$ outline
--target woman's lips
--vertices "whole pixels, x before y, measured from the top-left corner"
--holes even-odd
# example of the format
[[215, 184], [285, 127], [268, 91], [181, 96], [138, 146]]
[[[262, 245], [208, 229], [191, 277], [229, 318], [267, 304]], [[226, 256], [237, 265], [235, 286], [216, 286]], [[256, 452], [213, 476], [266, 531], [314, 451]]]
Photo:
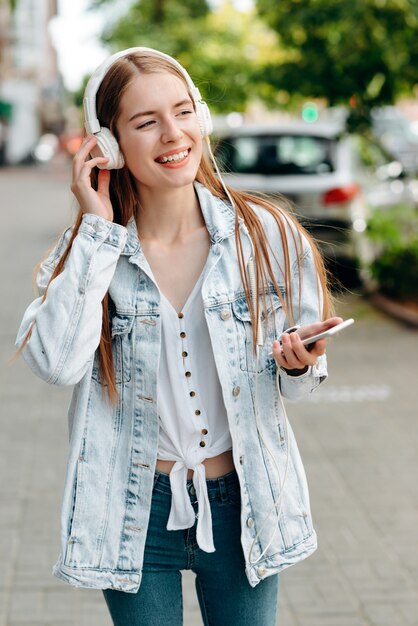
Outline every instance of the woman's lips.
[[191, 151], [188, 147], [187, 149], [181, 150], [167, 154], [157, 158], [156, 162], [164, 167], [173, 168], [179, 167], [183, 165], [187, 161]]

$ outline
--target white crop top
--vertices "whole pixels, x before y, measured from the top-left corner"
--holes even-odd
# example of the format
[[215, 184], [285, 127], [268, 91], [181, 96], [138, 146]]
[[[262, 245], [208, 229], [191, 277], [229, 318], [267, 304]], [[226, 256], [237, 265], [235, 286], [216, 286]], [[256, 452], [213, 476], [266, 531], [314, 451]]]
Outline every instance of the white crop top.
[[204, 273], [203, 271], [181, 312], [177, 313], [166, 297], [161, 293], [162, 340], [158, 383], [159, 442], [157, 459], [176, 461], [170, 473], [172, 496], [171, 509], [167, 525], [167, 530], [189, 529], [195, 522], [195, 514], [186, 487], [188, 469], [194, 470], [193, 481], [198, 504], [197, 543], [206, 552], [214, 552], [211, 513], [206, 484], [205, 467], [202, 462], [207, 458], [214, 457], [230, 449], [232, 445], [221, 388], [215, 364], [209, 333], [204, 314], [201, 286]]

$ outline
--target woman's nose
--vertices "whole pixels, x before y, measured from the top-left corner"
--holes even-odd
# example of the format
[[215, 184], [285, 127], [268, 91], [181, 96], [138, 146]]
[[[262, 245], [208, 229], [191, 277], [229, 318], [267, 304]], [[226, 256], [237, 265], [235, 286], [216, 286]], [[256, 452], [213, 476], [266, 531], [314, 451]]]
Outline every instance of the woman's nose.
[[166, 142], [171, 142], [179, 140], [182, 136], [183, 133], [176, 120], [170, 118], [165, 121], [163, 128], [162, 139]]

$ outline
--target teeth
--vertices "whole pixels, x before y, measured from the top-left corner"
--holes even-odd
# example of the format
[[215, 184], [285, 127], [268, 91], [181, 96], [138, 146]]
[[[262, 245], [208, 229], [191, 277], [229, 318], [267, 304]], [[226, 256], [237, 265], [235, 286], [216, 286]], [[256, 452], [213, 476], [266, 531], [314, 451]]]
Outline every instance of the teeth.
[[187, 150], [166, 157], [162, 157], [159, 161], [161, 163], [174, 162], [172, 161], [177, 162], [183, 159], [188, 155], [188, 151]]

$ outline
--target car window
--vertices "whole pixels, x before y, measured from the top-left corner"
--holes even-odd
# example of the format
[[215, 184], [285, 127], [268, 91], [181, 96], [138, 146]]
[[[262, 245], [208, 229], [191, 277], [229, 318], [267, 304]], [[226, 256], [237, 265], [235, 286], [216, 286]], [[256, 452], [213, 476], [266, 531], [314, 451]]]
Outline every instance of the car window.
[[216, 150], [216, 154], [220, 161], [224, 171], [241, 173], [293, 175], [312, 174], [326, 174], [335, 170], [332, 157], [332, 140], [320, 137], [288, 134], [279, 136], [244, 136], [223, 138], [219, 143]]

